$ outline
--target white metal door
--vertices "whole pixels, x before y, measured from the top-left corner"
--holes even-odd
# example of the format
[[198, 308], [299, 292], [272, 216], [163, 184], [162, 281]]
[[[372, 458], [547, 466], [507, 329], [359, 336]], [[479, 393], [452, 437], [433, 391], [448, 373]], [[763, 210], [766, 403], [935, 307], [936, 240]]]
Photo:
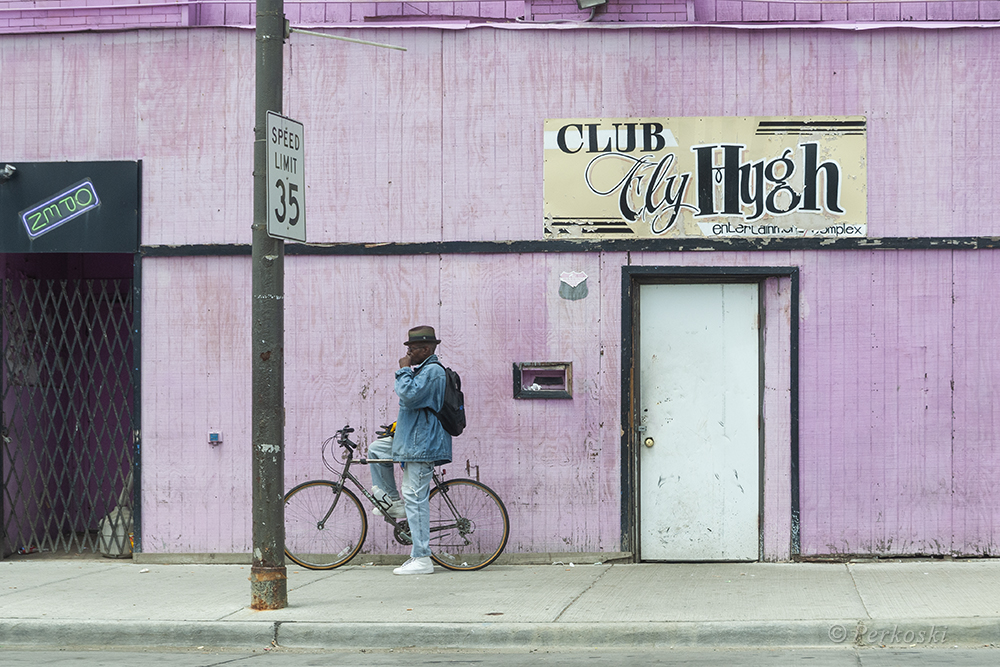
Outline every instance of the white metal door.
[[671, 284], [641, 286], [639, 309], [639, 424], [646, 429], [640, 433], [639, 484], [639, 537], [642, 560], [758, 560], [759, 551], [760, 382], [758, 284]]

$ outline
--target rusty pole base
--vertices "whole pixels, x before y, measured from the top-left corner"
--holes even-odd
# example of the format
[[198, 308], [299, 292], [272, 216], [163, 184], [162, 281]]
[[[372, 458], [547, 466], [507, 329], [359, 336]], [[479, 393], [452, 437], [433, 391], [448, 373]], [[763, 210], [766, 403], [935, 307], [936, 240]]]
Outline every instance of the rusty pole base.
[[285, 567], [271, 567], [252, 565], [250, 577], [251, 585], [251, 609], [256, 610], [273, 610], [285, 608], [287, 604], [287, 576]]

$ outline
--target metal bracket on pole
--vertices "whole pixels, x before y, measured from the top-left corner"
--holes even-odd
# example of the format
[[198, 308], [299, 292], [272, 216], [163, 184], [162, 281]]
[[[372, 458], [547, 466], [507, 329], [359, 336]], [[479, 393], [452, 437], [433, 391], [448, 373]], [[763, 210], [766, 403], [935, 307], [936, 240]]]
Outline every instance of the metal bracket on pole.
[[393, 49], [403, 51], [408, 50], [404, 47], [391, 45], [345, 37], [312, 31], [288, 27], [285, 34], [293, 32], [331, 39], [353, 43], [373, 46], [383, 48]]

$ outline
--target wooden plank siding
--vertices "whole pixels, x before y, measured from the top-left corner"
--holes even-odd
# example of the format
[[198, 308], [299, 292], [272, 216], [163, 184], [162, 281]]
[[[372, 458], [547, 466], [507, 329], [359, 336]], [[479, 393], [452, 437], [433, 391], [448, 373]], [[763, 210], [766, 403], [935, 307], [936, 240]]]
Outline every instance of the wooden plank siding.
[[957, 253], [953, 254], [955, 296], [951, 332], [955, 388], [953, 399], [954, 410], [952, 442], [952, 466], [955, 472], [951, 489], [955, 499], [949, 523], [954, 551], [996, 555], [1000, 549], [1000, 518], [997, 514], [998, 501], [996, 488], [1000, 465], [996, 452], [997, 426], [1000, 421], [1000, 365], [997, 360], [997, 332], [1000, 327], [1000, 306], [992, 296], [992, 279], [1000, 265], [1000, 256], [996, 253]]
[[[877, 237], [1000, 236], [1000, 217], [982, 214], [994, 203], [980, 185], [996, 181], [997, 91], [987, 83], [1000, 77], [1000, 41], [991, 30], [752, 31], [702, 29], [550, 31], [536, 30], [369, 30], [357, 36], [405, 44], [407, 53], [352, 46], [296, 34], [286, 50], [285, 114], [305, 123], [309, 240], [317, 243], [540, 239], [542, 121], [547, 117], [863, 114], [868, 117], [869, 236]], [[244, 32], [203, 29], [3, 37], [0, 52], [5, 72], [24, 72], [10, 83], [1, 105], [11, 121], [0, 128], [6, 159], [144, 159], [143, 244], [248, 243], [251, 216], [253, 36]]]
[[816, 254], [814, 271], [803, 266], [801, 349], [801, 460], [803, 488], [826, 478], [818, 494], [804, 493], [802, 511], [803, 553], [947, 553], [951, 547], [948, 535], [952, 485], [951, 408], [952, 352], [951, 348], [952, 278], [951, 253], [870, 252]]
[[[286, 257], [286, 485], [323, 475], [318, 445], [348, 421], [364, 442], [395, 415], [391, 379], [406, 328], [422, 322], [438, 327], [443, 360], [463, 372], [469, 405], [471, 430], [457, 441], [448, 476], [477, 476], [500, 493], [512, 514], [511, 552], [614, 552], [623, 548], [621, 474], [621, 266], [779, 266], [800, 268], [799, 322], [769, 317], [764, 362], [780, 380], [790, 372], [789, 327], [798, 326], [801, 554], [996, 554], [1000, 493], [992, 482], [1000, 466], [993, 442], [1000, 359], [993, 342], [1000, 314], [988, 287], [1000, 261], [996, 250], [827, 248], [819, 241], [814, 247], [785, 251], [519, 253], [295, 256]], [[868, 230], [871, 238], [1000, 237], [997, 140], [1000, 130], [1000, 32], [991, 29], [757, 30], [694, 27], [665, 30], [357, 29], [350, 36], [407, 46], [404, 54], [294, 34], [285, 50], [285, 114], [304, 123], [309, 239], [316, 244], [375, 244], [437, 241], [542, 241], [542, 121], [558, 117], [865, 115], [868, 121]], [[142, 243], [147, 251], [172, 246], [249, 244], [252, 214], [253, 34], [244, 30], [202, 29], [0, 37], [0, 159], [10, 161], [142, 159]], [[250, 548], [249, 256], [147, 257], [142, 262], [143, 549], [151, 553], [246, 553]], [[791, 387], [783, 380], [765, 385], [766, 453], [764, 464], [764, 556], [775, 561], [791, 557], [790, 427], [782, 407]], [[517, 361], [573, 361], [573, 400], [513, 400], [510, 365]], [[574, 302], [558, 296], [562, 271], [586, 272], [590, 296]], [[790, 317], [788, 280], [767, 280], [764, 298]], [[400, 551], [376, 524], [366, 546], [373, 553]], [[225, 444], [212, 448], [205, 440], [209, 428], [224, 431]]]
[[[210, 553], [249, 553], [251, 541], [250, 356], [250, 262], [244, 258], [201, 257], [173, 259], [148, 259], [143, 262], [142, 411], [142, 477], [143, 545], [146, 552]], [[212, 429], [223, 431], [224, 444], [217, 446], [208, 445], [207, 432]]]
[[[445, 467], [450, 476], [477, 476], [505, 496], [513, 520], [512, 548], [518, 551], [615, 551], [619, 537], [619, 399], [620, 265], [656, 266], [799, 266], [802, 273], [800, 327], [800, 406], [801, 530], [803, 554], [993, 553], [994, 458], [990, 452], [995, 377], [1000, 365], [989, 335], [998, 313], [977, 272], [955, 256], [973, 257], [984, 273], [993, 268], [996, 252], [927, 251], [824, 251], [729, 253], [434, 255], [411, 257], [292, 257], [287, 261], [286, 362], [286, 485], [323, 475], [318, 445], [337, 428], [350, 421], [363, 443], [395, 415], [392, 374], [407, 324], [428, 321], [439, 328], [443, 361], [463, 370], [473, 428], [455, 443], [455, 463]], [[145, 470], [155, 476], [143, 507], [150, 550], [241, 550], [250, 540], [245, 517], [236, 520], [235, 543], [210, 543], [228, 534], [217, 525], [204, 535], [193, 526], [217, 516], [229, 527], [248, 498], [249, 450], [245, 329], [249, 262], [245, 258], [147, 259], [144, 298], [147, 327], [164, 334], [144, 336]], [[511, 398], [510, 363], [541, 360], [574, 361], [573, 401], [518, 401]], [[765, 459], [765, 537], [770, 558], [788, 557], [788, 450], [777, 445]], [[557, 297], [559, 272], [579, 269], [588, 274], [591, 295], [579, 302]], [[766, 335], [765, 360], [781, 378], [787, 370], [788, 349], [776, 349]], [[226, 445], [210, 448], [203, 433], [211, 428], [226, 432]], [[374, 529], [370, 549], [395, 549]], [[958, 323], [984, 314], [988, 315], [963, 336]], [[772, 415], [765, 396], [766, 422], [780, 426], [783, 415]], [[765, 299], [780, 298], [776, 281], [768, 281]], [[764, 392], [787, 392], [787, 385], [767, 385]], [[787, 426], [773, 436], [787, 444]], [[191, 502], [209, 511], [191, 515]], [[174, 542], [151, 539], [172, 534]]]

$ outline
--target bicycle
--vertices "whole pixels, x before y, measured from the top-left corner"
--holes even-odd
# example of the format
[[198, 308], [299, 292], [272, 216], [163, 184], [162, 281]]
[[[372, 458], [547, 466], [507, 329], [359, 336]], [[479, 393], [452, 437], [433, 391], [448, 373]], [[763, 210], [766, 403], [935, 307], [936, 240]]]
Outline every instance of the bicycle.
[[[347, 437], [355, 430], [347, 426], [323, 442], [321, 454], [324, 465], [329, 471], [339, 476], [339, 480], [312, 480], [297, 485], [285, 494], [285, 554], [293, 562], [307, 569], [328, 570], [348, 563], [359, 553], [367, 535], [367, 518], [358, 496], [345, 485], [351, 481], [393, 527], [393, 536], [399, 544], [410, 546], [411, 542], [407, 520], [389, 517], [389, 500], [375, 497], [350, 471], [351, 464], [388, 463], [392, 460], [353, 458], [359, 446]], [[497, 494], [485, 485], [472, 479], [441, 479], [434, 469], [430, 497], [430, 540], [432, 560], [446, 569], [464, 571], [478, 570], [494, 562], [504, 549], [509, 535], [509, 519], [505, 506]], [[345, 450], [343, 468], [339, 473], [327, 460], [327, 451], [334, 441]], [[378, 436], [387, 438], [392, 428], [384, 425]]]

